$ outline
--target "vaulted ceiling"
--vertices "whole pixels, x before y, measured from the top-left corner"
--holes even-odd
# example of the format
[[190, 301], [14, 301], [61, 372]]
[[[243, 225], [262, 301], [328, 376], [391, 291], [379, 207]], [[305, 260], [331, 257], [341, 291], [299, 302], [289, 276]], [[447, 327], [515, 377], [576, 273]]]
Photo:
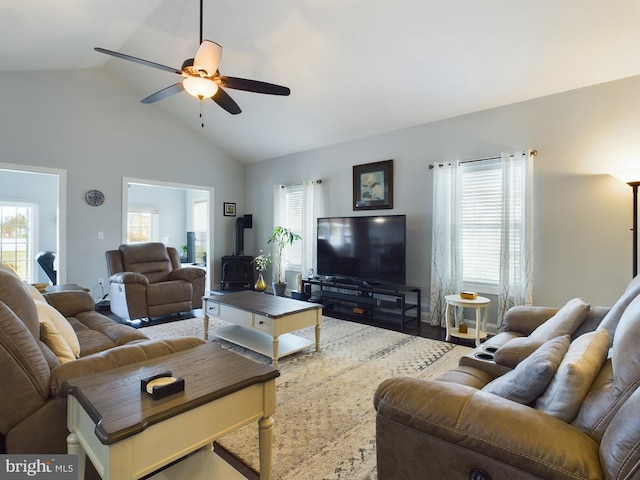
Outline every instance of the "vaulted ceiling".
[[[220, 74], [266, 81], [291, 87], [291, 97], [281, 97], [227, 90], [244, 112], [233, 117], [209, 100], [204, 103], [204, 129], [200, 125], [198, 100], [184, 93], [144, 107], [172, 115], [189, 124], [240, 161], [249, 163], [417, 125], [445, 118], [640, 74], [640, 0], [229, 0], [204, 0], [204, 37], [224, 46]], [[93, 50], [95, 45], [177, 68], [194, 55], [199, 41], [199, 0], [1, 0], [0, 5], [0, 71], [34, 71], [69, 69], [103, 68], [125, 80], [141, 99], [181, 79], [173, 74], [108, 57]]]

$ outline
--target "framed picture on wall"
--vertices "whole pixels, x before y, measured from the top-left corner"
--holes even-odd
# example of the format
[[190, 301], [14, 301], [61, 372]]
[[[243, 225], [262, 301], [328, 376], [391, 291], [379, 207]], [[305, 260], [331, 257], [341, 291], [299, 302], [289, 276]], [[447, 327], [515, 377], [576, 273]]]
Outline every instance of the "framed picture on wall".
[[387, 160], [378, 162], [353, 166], [353, 210], [389, 209], [393, 208], [393, 160]]
[[236, 203], [226, 202], [224, 202], [223, 211], [224, 209], [224, 216], [230, 216], [235, 217], [236, 215]]

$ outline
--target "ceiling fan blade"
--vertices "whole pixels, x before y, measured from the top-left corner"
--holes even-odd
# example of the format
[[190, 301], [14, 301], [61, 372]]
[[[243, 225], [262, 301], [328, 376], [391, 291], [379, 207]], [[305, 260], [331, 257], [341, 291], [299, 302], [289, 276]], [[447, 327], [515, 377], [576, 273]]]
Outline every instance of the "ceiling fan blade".
[[128, 55], [113, 51], [98, 47], [95, 47], [94, 50], [111, 56], [143, 65], [162, 70], [180, 75], [182, 74], [182, 71], [175, 68], [163, 65]]
[[264, 82], [234, 77], [220, 76], [215, 79], [220, 85], [224, 87], [257, 93], [287, 96], [290, 94], [290, 89], [286, 87]]
[[211, 99], [215, 102], [221, 107], [231, 114], [236, 115], [242, 112], [242, 111], [235, 101], [220, 87]]
[[199, 73], [204, 70], [205, 76], [213, 76], [217, 70], [221, 60], [222, 52], [222, 47], [216, 43], [208, 40], [204, 40], [199, 47], [194, 58], [193, 65]]
[[153, 103], [168, 97], [184, 91], [184, 88], [182, 82], [179, 82], [163, 89], [141, 100], [141, 102], [146, 104]]

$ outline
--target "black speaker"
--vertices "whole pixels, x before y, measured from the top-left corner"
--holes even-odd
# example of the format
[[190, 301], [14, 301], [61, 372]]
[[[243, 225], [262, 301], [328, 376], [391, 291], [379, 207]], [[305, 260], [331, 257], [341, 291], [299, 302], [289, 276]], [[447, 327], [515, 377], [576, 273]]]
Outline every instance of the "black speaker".
[[244, 220], [243, 224], [244, 228], [252, 228], [252, 214], [245, 214], [244, 216]]
[[195, 261], [195, 253], [196, 233], [194, 232], [187, 232], [187, 263], [194, 263]]

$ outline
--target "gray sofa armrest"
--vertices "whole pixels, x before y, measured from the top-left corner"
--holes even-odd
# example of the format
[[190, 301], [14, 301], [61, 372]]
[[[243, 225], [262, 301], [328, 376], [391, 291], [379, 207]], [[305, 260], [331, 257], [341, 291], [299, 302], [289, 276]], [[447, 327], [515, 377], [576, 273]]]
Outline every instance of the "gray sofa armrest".
[[502, 331], [515, 331], [523, 334], [527, 337], [534, 330], [557, 313], [559, 309], [555, 308], [538, 306], [514, 306], [504, 314]]
[[590, 437], [564, 422], [534, 409], [467, 386], [440, 381], [398, 377], [385, 380], [377, 389], [374, 398], [374, 405], [377, 411], [376, 434], [379, 479], [394, 478], [423, 478], [426, 471], [432, 479], [467, 478], [474, 468], [479, 468], [495, 479], [547, 478], [566, 479], [603, 477], [599, 459], [599, 445]]
[[95, 303], [93, 298], [88, 292], [82, 291], [62, 291], [58, 292], [46, 293], [44, 296], [48, 304], [52, 306], [64, 316], [67, 317], [71, 317], [76, 315], [81, 312], [90, 311], [95, 310]]

